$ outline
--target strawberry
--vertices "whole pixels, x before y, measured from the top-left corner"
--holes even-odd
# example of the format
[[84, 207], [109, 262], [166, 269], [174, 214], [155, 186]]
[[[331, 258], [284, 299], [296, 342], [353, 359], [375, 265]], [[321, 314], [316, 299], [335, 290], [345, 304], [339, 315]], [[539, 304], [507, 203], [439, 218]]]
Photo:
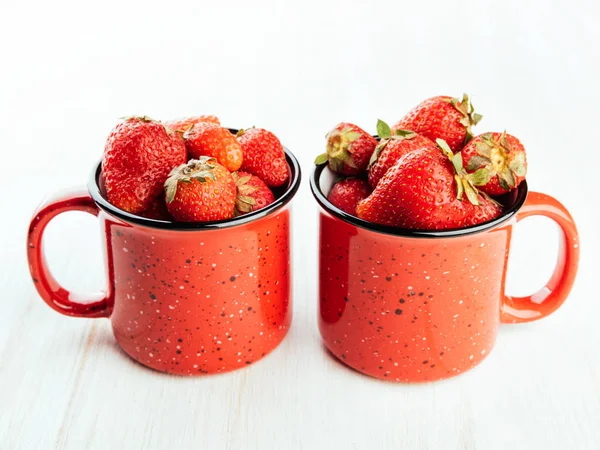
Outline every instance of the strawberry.
[[217, 162], [215, 158], [202, 156], [197, 160], [190, 160], [187, 164], [183, 164], [173, 170], [165, 183], [166, 204], [169, 212], [176, 221], [189, 222], [201, 222], [228, 219], [233, 216], [236, 194], [236, 186], [233, 178], [226, 168]]
[[211, 123], [198, 123], [184, 133], [184, 137], [190, 158], [198, 159], [202, 156], [214, 157], [219, 163], [227, 168], [231, 172], [238, 170], [242, 164], [243, 155], [241, 145], [232, 133], [227, 129]]
[[485, 133], [476, 137], [467, 144], [461, 152], [464, 165], [469, 173], [474, 185], [478, 186], [480, 190], [490, 195], [500, 195], [516, 188], [525, 178], [527, 170], [527, 165], [525, 149], [517, 138], [505, 133]]
[[237, 135], [243, 151], [243, 162], [241, 168], [242, 171], [247, 172], [260, 178], [270, 187], [277, 187], [283, 185], [287, 180], [289, 176], [289, 171], [283, 147], [277, 137], [269, 131], [258, 128], [251, 128], [246, 130], [240, 130]]
[[232, 175], [236, 185], [237, 193], [235, 205], [234, 216], [237, 216], [261, 209], [275, 201], [275, 197], [269, 188], [260, 178], [245, 172], [235, 172]]
[[371, 193], [371, 189], [369, 185], [365, 180], [354, 178], [347, 178], [336, 183], [331, 190], [327, 198], [332, 204], [348, 214], [356, 215], [356, 206], [358, 202], [368, 197]]
[[126, 118], [113, 129], [106, 142], [103, 156], [102, 167], [107, 200], [115, 206], [131, 213], [138, 213], [148, 208], [154, 199], [158, 197], [162, 191], [162, 187], [172, 168], [187, 161], [187, 154], [184, 142], [180, 135], [161, 124], [145, 116]]
[[372, 222], [412, 229], [429, 230], [440, 230], [461, 228], [491, 220], [501, 214], [501, 207], [487, 196], [480, 194], [468, 179], [462, 165], [462, 158], [460, 154], [453, 155], [447, 144], [442, 140], [438, 140], [438, 144], [442, 150], [427, 148], [416, 150], [399, 159], [386, 173], [370, 196], [358, 204], [356, 209], [358, 217]]
[[172, 219], [167, 209], [166, 205], [165, 196], [163, 192], [150, 204], [148, 208], [138, 214], [143, 217], [152, 219], [170, 221]]
[[477, 124], [483, 116], [474, 112], [474, 107], [465, 93], [461, 100], [447, 96], [439, 96], [428, 99], [419, 104], [395, 125], [392, 130], [400, 129], [409, 130], [422, 135], [433, 141], [439, 138], [445, 140], [452, 151], [457, 153], [472, 138], [471, 127]]
[[345, 175], [357, 175], [366, 170], [370, 159], [377, 145], [377, 140], [362, 129], [354, 124], [346, 123], [340, 123], [326, 135], [327, 140], [326, 153], [318, 156], [314, 163], [318, 165], [328, 162], [331, 170], [337, 173]]
[[199, 123], [211, 123], [215, 125], [220, 126], [220, 121], [216, 116], [212, 115], [203, 115], [201, 116], [191, 117], [164, 122], [164, 124], [173, 130], [182, 133], [184, 133], [195, 125]]
[[435, 143], [423, 136], [407, 130], [396, 129], [393, 135], [388, 125], [379, 119], [377, 126], [378, 133], [380, 140], [371, 158], [368, 168], [368, 176], [369, 184], [374, 188], [390, 167], [401, 157], [415, 150], [426, 147], [435, 148]]
[[472, 226], [487, 222], [500, 216], [503, 210], [502, 205], [484, 193], [479, 193], [478, 204], [476, 205], [466, 200], [462, 202], [465, 209], [467, 218], [466, 218], [464, 226]]

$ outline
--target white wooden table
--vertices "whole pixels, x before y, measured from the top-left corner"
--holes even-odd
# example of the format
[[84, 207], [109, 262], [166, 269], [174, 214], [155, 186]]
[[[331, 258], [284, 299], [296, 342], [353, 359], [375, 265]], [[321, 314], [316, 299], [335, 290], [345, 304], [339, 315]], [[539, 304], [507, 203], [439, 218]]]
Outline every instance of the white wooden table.
[[[511, 0], [488, 6], [480, 2], [367, 2], [362, 6], [349, 2], [263, 2], [183, 3], [59, 2], [5, 2], [0, 5], [0, 218], [0, 449], [394, 449], [600, 449], [600, 297], [597, 290], [600, 244], [598, 221], [598, 134], [600, 18], [597, 2], [562, 1], [540, 4]], [[71, 319], [54, 313], [39, 299], [30, 280], [25, 259], [25, 229], [36, 203], [57, 188], [84, 184], [117, 117], [136, 113], [160, 118], [214, 112], [229, 126], [262, 126], [274, 130], [301, 160], [306, 181], [313, 157], [322, 150], [325, 131], [343, 119], [373, 128], [378, 117], [392, 122], [420, 100], [441, 93], [460, 94], [467, 89], [485, 117], [477, 131], [506, 130], [520, 137], [529, 150], [531, 188], [556, 196], [570, 208], [580, 227], [582, 251], [580, 274], [568, 302], [556, 314], [538, 323], [503, 327], [493, 354], [479, 367], [459, 377], [435, 384], [407, 385], [379, 382], [348, 370], [325, 353], [316, 328], [317, 209], [305, 181], [295, 201], [294, 322], [286, 341], [271, 355], [247, 369], [224, 375], [188, 379], [162, 375], [135, 364], [117, 348], [107, 320]], [[102, 286], [100, 238], [94, 218], [76, 213], [59, 217], [48, 228], [46, 247], [53, 272], [67, 287], [87, 292]], [[541, 287], [552, 269], [557, 248], [555, 227], [544, 219], [529, 219], [518, 226], [508, 282], [511, 293], [524, 294]]]

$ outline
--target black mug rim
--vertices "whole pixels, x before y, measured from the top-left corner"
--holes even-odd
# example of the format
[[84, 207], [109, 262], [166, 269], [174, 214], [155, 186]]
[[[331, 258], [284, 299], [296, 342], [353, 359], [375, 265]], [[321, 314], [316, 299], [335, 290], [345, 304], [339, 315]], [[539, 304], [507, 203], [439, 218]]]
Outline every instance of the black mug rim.
[[[288, 204], [298, 191], [301, 181], [301, 169], [297, 159], [288, 148], [284, 147], [285, 156], [290, 168], [290, 178], [287, 189], [274, 202], [259, 210], [229, 219], [207, 222], [177, 222], [146, 218], [138, 215], [127, 212], [111, 204], [102, 196], [98, 181], [101, 170], [101, 161], [96, 164], [88, 183], [88, 189], [92, 198], [99, 208], [111, 215], [128, 223], [156, 229], [186, 231], [213, 230], [227, 228], [242, 225], [265, 217]], [[229, 129], [235, 134], [237, 130]]]
[[373, 232], [408, 238], [445, 238], [460, 237], [485, 232], [502, 224], [508, 221], [515, 216], [526, 200], [528, 192], [528, 188], [526, 180], [521, 181], [517, 189], [517, 196], [511, 207], [507, 209], [498, 217], [490, 221], [480, 224], [464, 228], [438, 231], [432, 230], [418, 230], [402, 228], [378, 224], [366, 221], [343, 211], [332, 204], [322, 192], [320, 186], [320, 177], [327, 164], [321, 164], [314, 167], [309, 181], [312, 193], [316, 200], [323, 209], [335, 217], [343, 221]]

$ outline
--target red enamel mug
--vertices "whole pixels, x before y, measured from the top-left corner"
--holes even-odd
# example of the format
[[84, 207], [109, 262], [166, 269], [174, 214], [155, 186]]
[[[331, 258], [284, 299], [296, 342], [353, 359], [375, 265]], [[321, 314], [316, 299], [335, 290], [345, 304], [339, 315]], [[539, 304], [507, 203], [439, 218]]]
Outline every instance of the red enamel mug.
[[[292, 316], [291, 293], [290, 202], [298, 190], [301, 178], [300, 167], [295, 157], [286, 150], [290, 176], [288, 184], [275, 191], [276, 201], [262, 209], [230, 220], [205, 223], [178, 223], [149, 219], [128, 213], [113, 206], [102, 195], [99, 187], [100, 163], [93, 173], [87, 188], [56, 196], [44, 202], [33, 215], [28, 234], [27, 251], [32, 279], [42, 299], [53, 309], [68, 316], [92, 318], [110, 318], [115, 338], [124, 352], [143, 365], [163, 372], [185, 375], [194, 375], [229, 371], [254, 363], [278, 346], [290, 327]], [[68, 211], [83, 211], [98, 217], [104, 246], [108, 285], [104, 292], [87, 295], [76, 295], [61, 286], [53, 277], [46, 264], [42, 246], [44, 228], [55, 216]]]
[[[316, 167], [310, 180], [312, 192], [320, 206], [319, 283], [319, 329], [325, 344], [334, 356], [358, 371], [376, 378], [404, 382], [417, 382], [439, 380], [460, 374], [481, 362], [492, 351], [500, 323], [520, 323], [541, 319], [558, 309], [569, 294], [576, 275], [579, 256], [578, 232], [569, 212], [556, 200], [544, 194], [528, 191], [526, 182], [503, 199], [505, 211], [499, 218], [481, 225], [450, 231], [422, 231], [402, 229], [370, 223], [345, 213], [330, 203], [326, 197], [336, 180], [334, 174], [325, 165]], [[511, 297], [505, 294], [506, 270], [513, 228], [517, 222], [532, 215], [542, 215], [554, 220], [562, 231], [557, 265], [551, 278], [540, 291], [528, 297]]]

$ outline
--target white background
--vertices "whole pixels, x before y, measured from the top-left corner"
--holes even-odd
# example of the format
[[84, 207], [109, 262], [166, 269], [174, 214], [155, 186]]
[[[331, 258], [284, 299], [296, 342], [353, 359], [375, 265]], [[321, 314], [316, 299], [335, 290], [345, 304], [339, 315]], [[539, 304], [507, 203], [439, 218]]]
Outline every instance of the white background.
[[[597, 289], [599, 241], [597, 177], [600, 158], [598, 115], [600, 100], [600, 15], [597, 2], [504, 0], [496, 3], [468, 1], [274, 2], [178, 2], [68, 1], [22, 2], [2, 0], [0, 11], [0, 449], [135, 449], [139, 448], [278, 449], [600, 449], [600, 300]], [[358, 375], [331, 359], [321, 345], [316, 323], [317, 210], [306, 182], [313, 157], [324, 149], [324, 134], [340, 120], [354, 121], [373, 132], [377, 117], [393, 122], [422, 99], [439, 94], [461, 95], [464, 90], [472, 95], [477, 109], [485, 115], [477, 132], [506, 130], [522, 139], [528, 150], [530, 188], [556, 196], [569, 207], [580, 228], [582, 255], [579, 276], [568, 302], [556, 314], [538, 323], [503, 327], [495, 351], [481, 366], [455, 379], [427, 385], [390, 384]], [[105, 137], [120, 116], [142, 113], [158, 119], [212, 113], [232, 128], [255, 125], [272, 129], [301, 160], [305, 180], [295, 201], [294, 322], [287, 339], [271, 356], [241, 372], [201, 378], [176, 378], [155, 373], [134, 363], [116, 348], [107, 320], [70, 319], [52, 312], [38, 297], [29, 278], [25, 256], [25, 228], [36, 204], [56, 189], [85, 183], [94, 163], [100, 158]], [[94, 217], [74, 213], [59, 217], [48, 228], [46, 246], [52, 270], [67, 287], [85, 292], [102, 287], [100, 240]], [[510, 264], [509, 287], [511, 294], [531, 293], [542, 285], [551, 272], [557, 247], [555, 226], [542, 218], [519, 223]]]

